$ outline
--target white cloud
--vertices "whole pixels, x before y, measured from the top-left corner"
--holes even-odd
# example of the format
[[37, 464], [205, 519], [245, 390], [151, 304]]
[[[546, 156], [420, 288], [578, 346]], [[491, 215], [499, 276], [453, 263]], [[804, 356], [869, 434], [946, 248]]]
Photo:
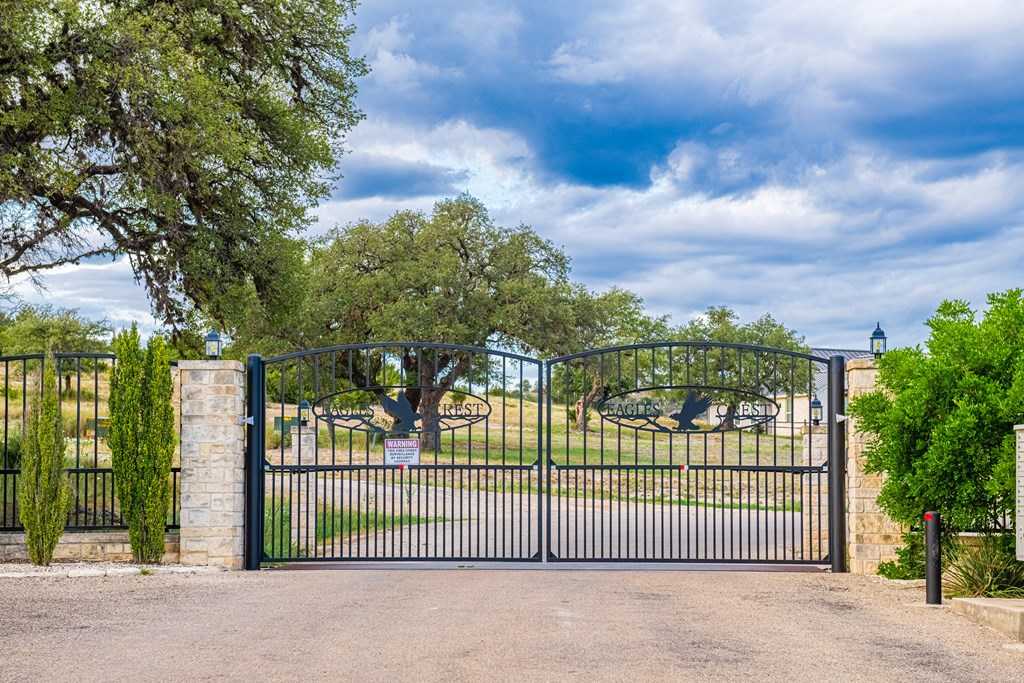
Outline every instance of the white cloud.
[[510, 47], [510, 43], [515, 41], [523, 22], [521, 14], [515, 8], [493, 4], [471, 6], [464, 5], [453, 14], [450, 23], [451, 31], [475, 52], [493, 52]]
[[[980, 0], [967, 6], [958, 0], [861, 0], [844, 4], [782, 0], [766, 3], [722, 3], [717, 0], [631, 0], [602, 3], [596, 10], [584, 15], [548, 59], [554, 77], [577, 84], [653, 83], [668, 88], [666, 95], [685, 93], [688, 100], [736, 100], [750, 106], [777, 99], [784, 101], [788, 112], [820, 125], [821, 112], [853, 113], [882, 99], [895, 108], [916, 109], [936, 104], [945, 92], [933, 85], [937, 65], [949, 82], [999, 83], [1008, 73], [1007, 66], [1021, 63], [1019, 36], [1024, 28], [1024, 4], [1002, 0]], [[871, 97], [850, 97], [854, 93], [871, 93]], [[922, 71], [931, 71], [932, 78], [922, 78]], [[958, 96], [955, 87], [944, 94]], [[953, 63], [957, 68], [940, 68]]]
[[[1024, 161], [1004, 154], [983, 154], [952, 170], [943, 160], [900, 160], [863, 145], [833, 163], [808, 167], [794, 183], [769, 182], [742, 193], [713, 196], [695, 189], [689, 181], [697, 165], [743, 166], [743, 149], [722, 153], [684, 142], [651, 170], [651, 185], [641, 189], [621, 187], [598, 188], [566, 182], [550, 182], [536, 170], [537, 159], [523, 139], [509, 132], [475, 127], [464, 121], [452, 121], [430, 128], [379, 122], [362, 131], [361, 147], [408, 161], [429, 161], [469, 175], [470, 189], [484, 200], [499, 222], [510, 225], [526, 222], [567, 250], [577, 263], [577, 275], [595, 287], [626, 286], [643, 295], [653, 310], [683, 319], [709, 305], [730, 304], [749, 318], [768, 311], [806, 334], [813, 344], [862, 346], [876, 319], [886, 322], [894, 343], [915, 343], [925, 334], [921, 323], [942, 298], [964, 297], [981, 306], [985, 293], [1017, 285], [1024, 248], [1024, 200], [1016, 190], [1024, 181]], [[403, 206], [371, 199], [334, 205], [325, 210], [324, 219], [363, 215], [378, 219]], [[432, 198], [419, 198], [407, 206], [427, 211]]]
[[418, 92], [425, 81], [442, 77], [449, 78], [459, 78], [460, 70], [453, 68], [442, 68], [434, 64], [418, 60], [409, 55], [405, 50], [415, 37], [408, 27], [406, 17], [394, 17], [385, 23], [371, 28], [363, 44], [372, 71], [368, 78], [371, 84], [396, 94], [410, 95]]
[[[1012, 150], [967, 152], [955, 160], [901, 153], [856, 128], [967, 101], [980, 91], [979, 108], [1012, 96], [1023, 61], [1024, 4], [1010, 1], [864, 0], [842, 4], [803, 1], [596, 0], [585, 5], [551, 3], [549, 12], [527, 3], [516, 9], [489, 0], [441, 3], [431, 14], [408, 2], [393, 0], [364, 8], [379, 19], [356, 39], [375, 69], [362, 89], [374, 108], [348, 139], [348, 146], [366, 157], [447, 169], [505, 225], [531, 224], [574, 256], [576, 275], [595, 287], [626, 286], [645, 296], [651, 309], [683, 319], [713, 304], [731, 305], [748, 318], [769, 311], [819, 345], [862, 346], [878, 319], [896, 344], [921, 340], [924, 319], [942, 298], [963, 297], [980, 306], [987, 292], [1019, 285], [1024, 251], [1024, 157]], [[598, 187], [551, 177], [549, 153], [566, 152], [562, 130], [591, 138], [641, 138], [646, 125], [690, 132], [650, 165], [647, 185]], [[35, 298], [127, 320], [148, 316], [148, 305], [124, 261], [60, 270], [46, 277], [51, 291]], [[405, 199], [368, 197], [322, 204], [317, 230], [363, 218], [379, 221], [397, 209], [429, 210], [436, 196]], [[919, 131], [923, 147], [958, 141], [957, 119], [947, 129]], [[540, 111], [506, 113], [517, 87], [536, 88], [523, 99]], [[967, 149], [999, 149], [999, 138]], [[462, 99], [446, 99], [445, 80]], [[594, 164], [617, 163], [595, 153]]]
[[44, 289], [37, 289], [27, 278], [21, 277], [12, 281], [12, 289], [19, 298], [27, 303], [48, 305], [76, 309], [83, 315], [92, 318], [106, 318], [116, 328], [125, 328], [136, 322], [143, 333], [148, 334], [160, 326], [151, 313], [151, 307], [143, 287], [136, 283], [129, 261], [124, 257], [115, 261], [96, 262], [62, 266], [46, 272], [42, 277]]

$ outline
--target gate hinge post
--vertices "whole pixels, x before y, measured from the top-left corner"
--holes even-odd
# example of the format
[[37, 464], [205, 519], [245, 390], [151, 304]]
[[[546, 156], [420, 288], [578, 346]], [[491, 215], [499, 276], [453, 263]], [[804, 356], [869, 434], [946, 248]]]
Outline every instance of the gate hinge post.
[[262, 357], [258, 354], [249, 354], [247, 361], [247, 369], [246, 376], [248, 393], [245, 412], [249, 415], [239, 418], [239, 423], [246, 425], [244, 557], [244, 567], [248, 570], [258, 570], [264, 554], [263, 542], [264, 479], [265, 447], [265, 368]]

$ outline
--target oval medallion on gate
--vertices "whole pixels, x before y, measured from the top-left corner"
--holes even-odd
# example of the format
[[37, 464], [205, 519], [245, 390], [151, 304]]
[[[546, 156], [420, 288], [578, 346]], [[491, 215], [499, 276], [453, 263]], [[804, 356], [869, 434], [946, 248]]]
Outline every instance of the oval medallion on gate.
[[[469, 426], [487, 419], [491, 411], [487, 399], [465, 391], [431, 387], [374, 386], [350, 389], [323, 396], [314, 403], [313, 412], [317, 420], [332, 426], [358, 431], [389, 434], [449, 431]], [[409, 394], [415, 396], [411, 401]]]
[[729, 387], [694, 385], [670, 385], [639, 388], [608, 396], [598, 402], [596, 408], [602, 419], [617, 425], [643, 431], [667, 433], [696, 433], [719, 432], [753, 428], [771, 421], [780, 413], [780, 406], [773, 398], [748, 390]]

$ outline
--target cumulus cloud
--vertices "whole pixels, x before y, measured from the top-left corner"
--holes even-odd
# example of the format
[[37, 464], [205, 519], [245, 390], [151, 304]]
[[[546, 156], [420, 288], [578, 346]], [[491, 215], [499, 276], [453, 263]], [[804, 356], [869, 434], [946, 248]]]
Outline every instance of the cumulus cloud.
[[[486, 178], [475, 190], [493, 209], [496, 219], [507, 224], [527, 222], [571, 253], [576, 275], [596, 287], [625, 286], [640, 293], [654, 310], [684, 319], [712, 304], [731, 304], [748, 317], [770, 312], [805, 333], [813, 343], [841, 346], [864, 345], [863, 329], [877, 319], [885, 320], [894, 339], [912, 344], [923, 336], [922, 321], [942, 298], [960, 297], [982, 304], [985, 292], [1016, 285], [1024, 249], [1024, 201], [1015, 190], [1024, 180], [1024, 159], [1008, 153], [988, 153], [956, 165], [941, 159], [907, 160], [861, 145], [828, 165], [809, 165], [796, 179], [769, 180], [745, 192], [721, 193], [715, 182], [694, 182], [711, 165], [719, 175], [741, 167], [742, 150], [726, 156], [682, 140], [664, 160], [650, 169], [650, 182], [645, 188], [597, 188], [580, 183], [550, 182], [536, 168], [538, 161], [515, 136], [458, 122], [445, 122], [432, 129], [383, 125], [375, 139], [395, 155], [405, 159], [445, 159], [450, 169]], [[350, 207], [337, 205], [338, 216]]]
[[[748, 318], [769, 311], [819, 345], [862, 346], [878, 319], [896, 343], [915, 343], [927, 334], [921, 324], [942, 298], [961, 297], [981, 306], [986, 292], [1020, 285], [1024, 244], [1024, 92], [1017, 85], [1024, 62], [1024, 5], [997, 0], [978, 0], [967, 10], [955, 0], [861, 0], [847, 4], [694, 0], [600, 0], [554, 3], [436, 0], [429, 11], [409, 0], [380, 0], [360, 8], [355, 50], [366, 55], [375, 71], [359, 87], [367, 119], [351, 134], [335, 193], [317, 209], [317, 231], [364, 218], [380, 220], [398, 209], [427, 210], [436, 199], [466, 190], [485, 202], [501, 224], [529, 223], [574, 258], [574, 275], [594, 287], [627, 286], [644, 296], [652, 310], [684, 319], [712, 305], [731, 305]], [[90, 270], [84, 291], [90, 306], [127, 318], [149, 308], [122, 261], [108, 271]], [[75, 272], [54, 274], [50, 299], [79, 302]]]
[[77, 309], [81, 315], [97, 319], [106, 318], [116, 329], [125, 328], [136, 322], [144, 334], [148, 334], [158, 328], [158, 323], [152, 315], [150, 304], [143, 288], [136, 283], [129, 261], [125, 257], [114, 261], [104, 261], [62, 266], [47, 272], [43, 278], [43, 288], [37, 288], [26, 278], [17, 278], [12, 284], [13, 291], [18, 298], [27, 303]]

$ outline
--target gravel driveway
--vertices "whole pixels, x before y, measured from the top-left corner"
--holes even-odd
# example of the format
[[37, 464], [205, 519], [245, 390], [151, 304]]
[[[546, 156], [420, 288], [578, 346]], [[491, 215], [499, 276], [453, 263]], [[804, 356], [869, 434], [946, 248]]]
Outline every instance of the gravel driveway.
[[873, 578], [806, 573], [682, 571], [484, 570], [400, 570], [278, 571], [251, 573], [0, 580], [0, 679], [5, 680], [524, 680], [722, 680], [1021, 681], [1024, 654], [1004, 650], [1005, 638], [945, 610], [921, 609], [922, 590], [890, 587]]

